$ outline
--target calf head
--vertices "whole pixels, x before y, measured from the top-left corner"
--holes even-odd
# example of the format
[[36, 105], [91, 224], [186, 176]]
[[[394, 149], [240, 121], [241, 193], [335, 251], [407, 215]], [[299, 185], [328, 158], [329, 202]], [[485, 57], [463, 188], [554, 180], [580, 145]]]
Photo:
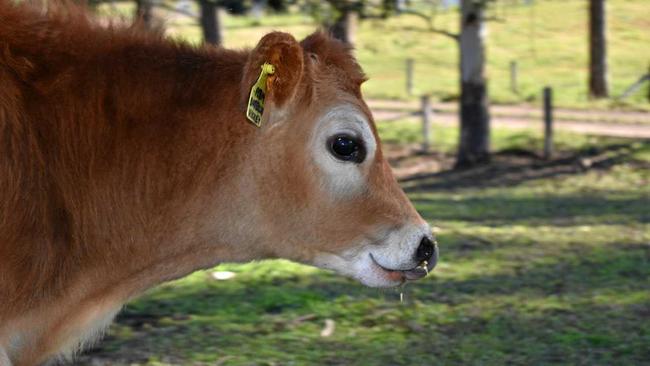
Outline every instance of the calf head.
[[357, 279], [365, 285], [383, 287], [398, 285], [405, 281], [423, 277], [436, 264], [437, 248], [429, 226], [416, 211], [396, 181], [388, 164], [382, 155], [380, 143], [371, 113], [362, 98], [360, 87], [365, 78], [347, 46], [321, 33], [315, 33], [299, 43], [291, 35], [277, 32], [266, 35], [252, 52], [245, 67], [241, 88], [247, 102], [251, 88], [259, 77], [261, 65], [268, 62], [275, 67], [275, 72], [267, 78], [265, 106], [261, 126], [254, 134], [250, 162], [242, 172], [238, 193], [250, 198], [253, 203], [247, 209], [250, 226], [247, 231], [257, 232], [259, 236], [251, 240], [260, 256], [285, 258], [330, 269]]

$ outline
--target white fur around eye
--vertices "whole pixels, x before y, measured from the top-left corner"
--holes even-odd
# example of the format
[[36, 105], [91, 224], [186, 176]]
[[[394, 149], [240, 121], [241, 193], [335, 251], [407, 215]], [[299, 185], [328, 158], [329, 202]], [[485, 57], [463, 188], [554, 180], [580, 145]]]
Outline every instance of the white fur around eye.
[[[335, 107], [322, 116], [316, 124], [314, 133], [310, 145], [314, 160], [320, 171], [321, 175], [320, 179], [323, 190], [327, 192], [334, 198], [347, 198], [363, 191], [367, 185], [366, 168], [374, 159], [377, 143], [370, 127], [369, 122], [365, 116], [358, 108], [348, 104]], [[333, 156], [329, 150], [327, 143], [330, 138], [337, 135], [348, 135], [356, 138], [363, 143], [366, 152], [365, 159], [359, 164], [349, 161], [342, 161]]]

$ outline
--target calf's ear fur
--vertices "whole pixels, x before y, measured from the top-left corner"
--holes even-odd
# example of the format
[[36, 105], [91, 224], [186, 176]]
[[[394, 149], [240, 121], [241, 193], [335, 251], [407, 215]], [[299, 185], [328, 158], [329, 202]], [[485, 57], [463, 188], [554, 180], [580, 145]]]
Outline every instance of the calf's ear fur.
[[277, 107], [283, 107], [295, 94], [302, 77], [304, 64], [302, 48], [293, 36], [287, 33], [279, 32], [273, 32], [264, 36], [250, 54], [244, 69], [242, 84], [242, 96], [246, 105], [252, 87], [260, 75], [261, 67], [265, 62], [272, 64], [275, 68], [274, 74], [268, 76], [266, 84], [267, 88], [266, 101], [270, 101]]

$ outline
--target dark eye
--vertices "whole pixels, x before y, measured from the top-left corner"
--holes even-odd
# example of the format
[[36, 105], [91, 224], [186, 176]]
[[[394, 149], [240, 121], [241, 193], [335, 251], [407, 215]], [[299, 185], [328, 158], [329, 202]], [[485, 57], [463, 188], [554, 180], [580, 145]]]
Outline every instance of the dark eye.
[[337, 159], [345, 161], [351, 161], [357, 163], [361, 163], [365, 157], [365, 149], [362, 143], [356, 138], [345, 135], [338, 135], [331, 138], [328, 143], [330, 151]]

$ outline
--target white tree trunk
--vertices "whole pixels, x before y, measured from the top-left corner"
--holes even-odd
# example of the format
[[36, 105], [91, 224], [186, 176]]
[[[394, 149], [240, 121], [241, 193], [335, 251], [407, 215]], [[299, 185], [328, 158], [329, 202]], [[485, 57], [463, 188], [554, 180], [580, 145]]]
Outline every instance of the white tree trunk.
[[460, 50], [461, 60], [461, 78], [462, 82], [484, 83], [484, 67], [485, 59], [484, 40], [486, 29], [485, 23], [482, 19], [483, 15], [483, 10], [480, 6], [476, 6], [476, 0], [462, 0], [461, 17]]
[[459, 148], [456, 167], [464, 167], [489, 162], [489, 151], [490, 119], [488, 107], [488, 98], [485, 74], [485, 50], [484, 41], [486, 30], [484, 19], [484, 9], [486, 1], [468, 0], [461, 0], [461, 30], [459, 39], [460, 47], [460, 66], [461, 86], [460, 109], [461, 130]]

